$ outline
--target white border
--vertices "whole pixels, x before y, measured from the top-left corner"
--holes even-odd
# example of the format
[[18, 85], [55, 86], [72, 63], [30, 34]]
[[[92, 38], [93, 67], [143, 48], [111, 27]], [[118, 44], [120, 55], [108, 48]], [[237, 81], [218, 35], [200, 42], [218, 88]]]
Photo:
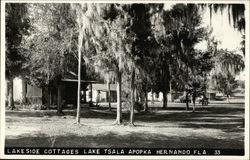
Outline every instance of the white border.
[[[109, 0], [110, 1], [104, 0], [97, 0], [93, 1], [89, 0], [81, 1], [73, 0], [75, 1], [63, 0], [53, 0], [55, 1], [41, 0], [35, 1], [29, 0], [23, 1], [25, 0], [2, 0], [1, 3], [1, 58], [0, 56], [1, 64], [1, 74], [0, 78], [1, 82], [0, 84], [1, 92], [0, 103], [1, 101], [0, 113], [1, 123], [0, 130], [1, 128], [0, 137], [0, 159], [179, 159], [177, 160], [184, 159], [188, 160], [195, 159], [218, 160], [218, 159], [223, 160], [249, 160], [249, 99], [249, 58], [250, 54], [249, 49], [249, 4], [250, 4], [248, 0], [230, 0], [232, 1], [224, 0], [215, 0], [211, 1], [205, 0], [201, 1], [197, 0], [190, 1], [178, 0], [172, 1], [168, 0], [164, 1], [150, 0], [152, 1], [144, 0], [137, 0], [133, 1], [131, 0], [127, 1]], [[47, 155], [4, 155], [4, 144], [5, 138], [4, 134], [5, 128], [5, 31], [5, 4], [10, 2], [17, 3], [25, 3], [23, 2], [30, 3], [77, 3], [81, 2], [88, 3], [112, 3], [116, 2], [121, 3], [174, 3], [172, 2], [179, 3], [228, 3], [226, 4], [233, 3], [244, 3], [246, 8], [245, 16], [246, 22], [246, 46], [245, 69], [246, 73], [245, 78], [245, 139], [245, 156], [143, 156], [114, 156], [116, 155], [110, 156], [102, 156], [104, 155], [97, 156], [93, 156], [83, 155], [79, 156], [65, 155], [59, 155], [55, 156]]]

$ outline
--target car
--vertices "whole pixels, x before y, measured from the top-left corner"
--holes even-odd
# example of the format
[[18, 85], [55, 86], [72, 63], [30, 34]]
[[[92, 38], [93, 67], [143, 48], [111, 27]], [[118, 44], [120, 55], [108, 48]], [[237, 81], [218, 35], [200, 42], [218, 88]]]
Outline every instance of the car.
[[208, 98], [201, 96], [203, 97], [199, 97], [198, 100], [199, 103], [202, 103], [202, 106], [207, 106], [209, 103]]

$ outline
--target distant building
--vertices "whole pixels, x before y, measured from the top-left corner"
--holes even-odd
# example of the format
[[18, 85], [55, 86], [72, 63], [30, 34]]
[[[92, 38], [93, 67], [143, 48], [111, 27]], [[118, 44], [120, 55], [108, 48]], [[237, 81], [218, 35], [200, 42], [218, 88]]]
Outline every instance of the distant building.
[[217, 93], [218, 95], [218, 91], [214, 89], [208, 89], [207, 92], [206, 97], [211, 100], [215, 100], [216, 98]]
[[[107, 84], [95, 83], [97, 84], [92, 84], [92, 98], [93, 102], [96, 102], [96, 98], [98, 93], [99, 90], [100, 92], [99, 102], [108, 102], [109, 97], [107, 96], [109, 96], [108, 91], [108, 86]], [[117, 100], [117, 94], [116, 90], [117, 86], [116, 84], [110, 84], [110, 101], [112, 102], [116, 102]], [[90, 101], [91, 95], [90, 96], [91, 92], [91, 85], [88, 85], [87, 90], [88, 88], [87, 93], [87, 101]]]
[[[162, 92], [156, 93], [154, 91], [152, 96], [152, 92], [148, 92], [147, 97], [148, 95], [148, 100], [151, 101], [152, 101], [152, 99], [155, 101], [163, 102], [163, 94]], [[167, 95], [167, 99], [169, 103], [170, 102], [174, 101], [174, 99], [180, 98], [178, 97], [184, 94], [182, 92], [178, 92], [172, 91], [172, 94], [168, 93]]]

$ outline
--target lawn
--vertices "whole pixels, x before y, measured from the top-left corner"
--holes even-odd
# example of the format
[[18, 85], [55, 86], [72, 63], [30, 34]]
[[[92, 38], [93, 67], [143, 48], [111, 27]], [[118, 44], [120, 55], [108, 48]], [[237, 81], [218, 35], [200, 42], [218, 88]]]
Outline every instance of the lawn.
[[31, 111], [29, 110], [11, 111], [6, 111], [6, 125], [5, 132], [6, 138], [5, 143], [7, 147], [51, 147], [52, 145], [55, 147], [135, 147], [166, 148], [209, 148], [244, 149], [244, 104], [211, 104], [203, 108], [198, 104], [196, 112], [188, 111], [185, 110], [185, 104], [177, 103], [169, 103], [166, 110], [161, 109], [161, 104], [157, 103], [150, 106], [150, 112], [135, 113], [135, 127], [128, 126], [129, 113], [123, 113], [124, 122], [122, 126], [112, 125], [116, 116], [116, 111], [114, 107], [110, 112], [106, 106], [99, 108], [83, 108], [81, 115], [81, 125], [75, 124], [75, 120], [76, 110], [64, 110], [65, 116], [56, 116], [56, 110]]

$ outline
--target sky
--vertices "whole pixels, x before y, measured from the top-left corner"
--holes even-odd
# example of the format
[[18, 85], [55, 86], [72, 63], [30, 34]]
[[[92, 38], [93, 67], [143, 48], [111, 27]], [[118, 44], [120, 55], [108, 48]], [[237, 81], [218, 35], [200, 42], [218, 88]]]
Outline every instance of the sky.
[[[204, 27], [208, 27], [213, 28], [213, 30], [212, 34], [215, 38], [215, 39], [219, 41], [218, 48], [221, 48], [231, 50], [239, 50], [240, 48], [241, 37], [242, 37], [241, 33], [235, 29], [231, 24], [230, 26], [229, 20], [228, 13], [227, 9], [224, 9], [222, 13], [219, 10], [217, 13], [213, 13], [212, 15], [211, 26], [210, 23], [210, 14], [209, 9], [205, 9], [202, 15], [202, 26]], [[206, 43], [204, 42], [202, 42], [196, 46], [199, 49], [205, 49], [206, 47]], [[169, 3], [166, 3], [164, 7], [166, 10], [171, 9], [173, 4]]]
[[[242, 36], [240, 32], [236, 29], [234, 28], [232, 24], [229, 23], [228, 11], [226, 9], [221, 13], [219, 10], [218, 12], [213, 14], [212, 16], [211, 27], [213, 28], [213, 32], [212, 35], [215, 36], [215, 39], [220, 41], [219, 45], [218, 43], [218, 48], [221, 48], [231, 50], [239, 50], [241, 46], [240, 47], [240, 43], [242, 40]], [[206, 10], [202, 16], [203, 25], [206, 26], [210, 26], [210, 16], [209, 9], [206, 9]]]
[[[218, 12], [213, 14], [211, 23], [213, 30], [212, 34], [215, 38], [215, 39], [220, 41], [220, 43], [218, 43], [218, 49], [226, 49], [232, 51], [236, 51], [235, 53], [239, 54], [243, 56], [242, 50], [241, 52], [240, 50], [241, 46], [240, 43], [242, 40], [242, 35], [238, 30], [234, 28], [232, 24], [229, 23], [228, 11], [226, 9], [221, 13], [219, 10]], [[209, 9], [207, 9], [202, 16], [204, 26], [210, 26], [210, 16]], [[245, 70], [244, 70], [238, 74], [236, 77], [237, 80], [244, 80], [245, 78]], [[202, 44], [200, 45], [203, 47], [206, 45]]]

